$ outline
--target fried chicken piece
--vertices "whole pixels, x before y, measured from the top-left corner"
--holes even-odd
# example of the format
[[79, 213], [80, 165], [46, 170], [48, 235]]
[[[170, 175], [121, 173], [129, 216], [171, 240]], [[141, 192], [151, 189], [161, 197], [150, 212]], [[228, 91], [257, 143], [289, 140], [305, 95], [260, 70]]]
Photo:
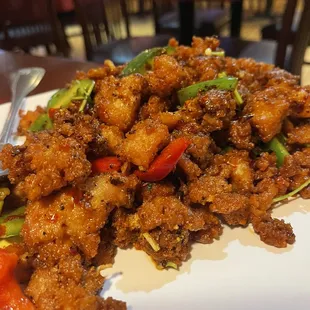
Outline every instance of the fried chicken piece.
[[250, 121], [253, 127], [257, 129], [260, 137], [264, 142], [268, 142], [277, 134], [281, 131], [282, 123], [285, 118], [289, 113], [290, 104], [288, 100], [288, 92], [289, 90], [278, 87], [270, 87], [258, 92], [254, 93], [246, 106], [246, 112], [253, 116]]
[[147, 118], [147, 120], [139, 122], [133, 126], [132, 130], [127, 134], [124, 140], [120, 149], [119, 154], [120, 155], [130, 162], [145, 169], [147, 169], [149, 165], [153, 160], [160, 149], [168, 144], [170, 135], [167, 126], [152, 120]]
[[168, 262], [176, 264], [178, 266], [180, 266], [182, 262], [187, 260], [189, 256], [190, 252], [189, 233], [187, 230], [177, 229], [179, 230], [170, 231], [163, 228], [158, 228], [148, 233], [151, 237], [158, 245], [160, 250], [156, 252], [142, 234], [138, 238], [134, 245], [136, 249], [145, 251], [155, 262], [159, 268], [165, 267]]
[[117, 126], [121, 131], [126, 132], [132, 127], [137, 117], [142, 96], [146, 87], [145, 80], [141, 75], [133, 74], [126, 77], [118, 78], [111, 76], [107, 77], [102, 80], [97, 81], [96, 85], [95, 104], [100, 120], [108, 125]]
[[276, 176], [278, 172], [278, 169], [276, 165], [277, 161], [277, 159], [275, 153], [270, 154], [266, 152], [264, 152], [255, 160], [254, 165], [254, 171], [255, 169], [254, 176], [255, 180], [262, 180], [266, 178], [270, 178]]
[[160, 97], [166, 97], [172, 95], [170, 94], [179, 89], [184, 85], [186, 85], [187, 76], [186, 71], [184, 71], [181, 65], [177, 61], [174, 57], [167, 55], [162, 55], [154, 58], [153, 70], [148, 72], [145, 77], [149, 84], [151, 94], [156, 95]]
[[204, 169], [210, 162], [214, 152], [215, 145], [211, 137], [207, 134], [202, 132], [202, 128], [196, 123], [191, 122], [185, 124], [181, 126], [177, 130], [173, 132], [173, 136], [178, 137], [186, 137], [191, 143], [187, 149], [186, 154], [190, 155], [192, 160], [199, 165], [199, 168]]
[[116, 126], [101, 125], [101, 134], [104, 138], [106, 142], [108, 150], [108, 153], [115, 155], [118, 153], [119, 148], [121, 145], [124, 138], [124, 135], [122, 131]]
[[185, 225], [188, 214], [188, 207], [183, 204], [180, 200], [173, 196], [163, 197], [165, 196], [156, 196], [156, 197], [143, 203], [141, 207], [138, 210], [138, 215], [140, 219], [142, 231], [149, 231], [157, 227], [162, 226], [168, 230], [173, 230], [180, 225], [180, 226]]
[[288, 138], [287, 142], [290, 144], [294, 144], [295, 143], [303, 145], [304, 144], [310, 144], [310, 123], [306, 123], [296, 127], [289, 132], [288, 134]]
[[272, 207], [273, 199], [274, 198], [278, 195], [279, 191], [278, 185], [277, 184], [275, 180], [270, 178], [266, 178], [264, 179], [258, 183], [254, 189], [254, 193], [256, 193], [250, 196], [250, 203], [251, 213], [257, 216], [261, 216], [265, 214]]
[[194, 182], [189, 183], [189, 193], [188, 193], [190, 201], [194, 203], [199, 203], [203, 205], [207, 204], [208, 202], [212, 202], [215, 198], [216, 194], [230, 193], [232, 190], [232, 185], [228, 183], [225, 179], [219, 176], [202, 176]]
[[178, 167], [184, 172], [186, 176], [188, 181], [192, 181], [198, 178], [202, 173], [202, 172], [198, 165], [193, 162], [184, 154], [183, 154], [181, 158], [179, 160], [177, 164]]
[[30, 297], [37, 309], [48, 310], [66, 309], [79, 310], [111, 309], [122, 310], [126, 310], [126, 304], [120, 301], [105, 301], [96, 295], [102, 287], [104, 280], [93, 267], [86, 271], [82, 266], [78, 255], [69, 259], [62, 258], [56, 266], [50, 268], [44, 267], [39, 267], [33, 274], [25, 293]]
[[146, 118], [151, 118], [155, 115], [161, 112], [165, 112], [168, 111], [171, 105], [170, 101], [166, 99], [164, 99], [158, 96], [152, 95], [151, 95], [147, 103], [142, 106], [139, 112], [139, 118], [143, 120], [148, 119]]
[[295, 117], [302, 118], [310, 118], [310, 86], [306, 86], [302, 88], [295, 87], [298, 91], [294, 93], [295, 95], [294, 102], [292, 103], [291, 110], [290, 114]]
[[217, 213], [221, 214], [226, 223], [233, 226], [240, 225], [245, 227], [248, 223], [250, 213], [249, 202], [249, 198], [243, 195], [235, 193], [225, 193], [216, 195], [214, 200], [209, 208], [211, 212]]
[[250, 150], [254, 148], [254, 144], [252, 141], [252, 130], [249, 121], [240, 120], [236, 120], [231, 122], [229, 132], [229, 140], [235, 145], [237, 149], [241, 149]]
[[204, 129], [209, 132], [228, 128], [231, 120], [232, 120], [236, 113], [236, 102], [233, 97], [231, 92], [213, 89], [211, 90], [197, 97], [205, 113], [201, 124]]
[[163, 182], [151, 183], [144, 183], [141, 189], [141, 200], [144, 201], [151, 200], [156, 197], [159, 196], [172, 196], [174, 195], [176, 190], [173, 184], [167, 181], [161, 181]]
[[259, 235], [261, 240], [267, 244], [280, 248], [287, 247], [288, 244], [293, 244], [295, 241], [295, 236], [292, 229], [291, 225], [286, 223], [282, 220], [274, 219], [268, 216], [261, 218], [255, 216], [252, 220], [252, 224], [255, 232]]
[[114, 236], [113, 243], [120, 248], [125, 249], [131, 247], [137, 240], [140, 234], [140, 221], [139, 217], [137, 213], [131, 213], [130, 210], [123, 208], [117, 208], [113, 214], [112, 219], [112, 224]]
[[100, 237], [99, 232], [105, 223], [111, 211], [116, 207], [131, 207], [134, 199], [134, 193], [139, 182], [134, 175], [127, 177], [121, 175], [117, 173], [111, 174], [103, 174], [88, 180], [83, 191], [78, 189], [67, 189], [52, 196], [47, 197], [35, 202], [31, 202], [27, 204], [25, 223], [22, 230], [22, 234], [26, 245], [34, 249], [39, 248], [44, 244], [48, 244], [57, 239], [68, 239], [88, 258], [93, 258], [97, 253]]
[[194, 231], [189, 226], [189, 230], [191, 230], [191, 239], [197, 242], [203, 243], [204, 244], [208, 244], [212, 243], [215, 239], [219, 239], [223, 232], [223, 227], [220, 220], [213, 214], [206, 209], [204, 208], [192, 208], [193, 213], [194, 212], [195, 216], [198, 216], [198, 214], [203, 217], [204, 225], [205, 226], [201, 229]]
[[66, 186], [70, 184], [74, 185], [82, 182], [87, 178], [91, 171], [91, 164], [87, 159], [85, 153], [85, 148], [73, 138], [66, 138], [56, 133], [52, 133], [45, 131], [28, 135], [27, 139], [24, 145], [14, 147], [10, 145], [6, 145], [0, 154], [0, 158], [5, 169], [9, 169], [9, 178], [12, 184], [16, 184], [16, 193], [20, 196], [34, 201]]
[[71, 137], [75, 139], [82, 144], [87, 144], [91, 142], [96, 139], [98, 140], [98, 136], [100, 133], [100, 124], [98, 120], [94, 116], [86, 114], [77, 113], [72, 106], [72, 109], [56, 109], [53, 118], [53, 122], [54, 130], [60, 134], [66, 137]]
[[230, 152], [224, 157], [228, 157], [228, 162], [233, 168], [231, 176], [231, 183], [235, 191], [237, 191], [240, 193], [246, 193], [251, 192], [253, 186], [253, 182], [254, 178], [252, 169], [251, 168], [251, 162], [247, 151], [238, 151], [234, 150]]

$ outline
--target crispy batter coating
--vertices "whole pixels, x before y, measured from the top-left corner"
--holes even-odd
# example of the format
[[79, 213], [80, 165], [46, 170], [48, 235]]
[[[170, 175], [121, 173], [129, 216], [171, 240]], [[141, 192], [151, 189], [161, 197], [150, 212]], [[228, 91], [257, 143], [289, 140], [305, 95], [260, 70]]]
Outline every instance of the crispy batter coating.
[[101, 125], [101, 134], [104, 139], [105, 139], [108, 149], [108, 153], [115, 155], [117, 154], [120, 147], [124, 138], [124, 135], [122, 131], [116, 126]]
[[287, 244], [293, 244], [295, 241], [295, 236], [292, 229], [291, 225], [286, 223], [282, 220], [274, 219], [270, 217], [260, 219], [262, 218], [256, 218], [252, 219], [253, 228], [256, 233], [260, 236], [261, 240], [267, 244], [280, 248], [287, 247]]
[[310, 144], [310, 123], [307, 123], [300, 126], [296, 127], [290, 132], [288, 134], [288, 143], [292, 144], [295, 143], [303, 145], [304, 144]]
[[181, 66], [174, 57], [167, 55], [162, 55], [162, 56], [154, 58], [153, 71], [149, 71], [146, 76], [146, 80], [148, 81], [151, 93], [160, 97], [165, 97], [169, 96], [176, 90], [187, 84], [186, 81], [187, 75]]
[[158, 122], [148, 119], [144, 121], [138, 122], [126, 136], [121, 147], [119, 154], [123, 157], [128, 161], [133, 163], [136, 165], [146, 169], [155, 157], [158, 151], [168, 143], [169, 139], [169, 132], [167, 126], [164, 125]]
[[126, 304], [120, 301], [112, 300], [104, 300], [96, 296], [97, 292], [101, 289], [104, 280], [94, 268], [92, 268], [87, 271], [83, 268], [78, 258], [73, 257], [69, 260], [64, 257], [57, 266], [49, 268], [41, 267], [36, 270], [33, 274], [25, 293], [31, 298], [37, 309], [48, 310], [64, 309], [85, 310], [107, 309], [124, 310], [126, 309]]
[[227, 224], [235, 226], [236, 225], [240, 225], [244, 226], [247, 225], [250, 214], [249, 201], [248, 197], [235, 193], [223, 193], [223, 194], [217, 194], [209, 209], [211, 212], [218, 213], [222, 215], [224, 219]]
[[140, 75], [131, 75], [121, 79], [110, 76], [102, 80], [99, 80], [96, 84], [95, 104], [100, 120], [106, 124], [116, 126], [121, 130], [125, 132], [129, 130], [134, 123], [137, 116], [142, 96], [145, 89], [145, 79]]
[[199, 203], [203, 205], [209, 202], [212, 202], [215, 198], [216, 194], [229, 193], [232, 191], [232, 185], [228, 183], [225, 179], [218, 176], [217, 177], [211, 176], [203, 176], [193, 182], [189, 184], [189, 197], [192, 203]]
[[288, 94], [286, 90], [282, 90], [281, 92], [279, 88], [273, 87], [255, 93], [248, 103], [247, 108], [252, 116], [251, 121], [252, 126], [257, 129], [260, 137], [262, 141], [266, 142], [270, 141], [273, 137], [281, 131], [282, 123], [285, 118], [289, 112], [289, 103], [287, 99]]
[[[272, 65], [257, 62], [252, 59], [237, 59], [210, 55], [210, 51], [218, 51], [221, 42], [216, 38], [194, 38], [191, 47], [180, 46], [174, 38], [168, 42], [173, 49], [156, 57], [148, 63], [143, 74], [120, 75], [125, 66], [116, 66], [108, 59], [102, 66], [77, 75], [78, 79], [91, 78], [96, 82], [91, 98], [95, 105], [88, 104], [81, 114], [75, 98], [69, 106], [52, 112], [53, 129], [36, 133], [27, 132], [28, 127], [44, 109], [23, 113], [19, 131], [28, 137], [23, 146], [6, 145], [0, 154], [3, 167], [10, 170], [9, 179], [13, 186], [12, 191], [25, 201], [26, 207], [25, 223], [22, 229], [23, 244], [18, 253], [24, 253], [22, 265], [28, 267], [32, 275], [26, 292], [38, 309], [87, 309], [124, 310], [126, 304], [111, 299], [103, 300], [97, 296], [104, 279], [98, 276], [95, 267], [113, 264], [117, 248], [134, 248], [145, 251], [160, 268], [180, 266], [190, 255], [191, 245], [195, 242], [209, 244], [221, 236], [224, 224], [235, 226], [253, 225], [254, 230], [266, 244], [283, 248], [296, 241], [291, 225], [271, 217], [274, 199], [298, 188], [310, 178], [310, 88], [297, 85], [299, 78]], [[243, 100], [243, 104], [237, 104], [234, 92], [214, 88], [203, 91], [181, 104], [176, 93], [182, 88], [200, 82], [217, 78], [224, 74], [238, 78], [238, 90]], [[191, 142], [184, 152], [170, 148], [169, 163], [159, 168], [169, 170], [168, 176], [157, 182], [142, 182], [135, 174], [136, 170], [147, 170], [160, 153], [169, 143], [178, 138], [185, 138]], [[94, 176], [91, 172], [91, 160], [114, 156], [122, 162], [120, 172], [103, 172]], [[285, 157], [283, 165], [279, 168], [276, 154], [265, 144], [279, 133], [283, 133], [283, 143], [290, 154]], [[310, 185], [299, 193], [302, 198], [310, 198]]]
[[253, 149], [254, 145], [252, 141], [252, 130], [249, 121], [241, 119], [241, 120], [232, 121], [230, 127], [229, 131], [230, 135], [230, 141], [234, 144], [237, 149], [244, 149], [249, 150]]
[[24, 146], [12, 147], [10, 144], [5, 146], [0, 156], [4, 168], [10, 170], [9, 177], [11, 183], [16, 184], [16, 192], [19, 196], [24, 197], [30, 200], [36, 200], [43, 196], [47, 196], [54, 191], [70, 184], [77, 184], [83, 182], [90, 173], [90, 163], [87, 159], [85, 153], [85, 148], [73, 138], [66, 138], [55, 133], [41, 132], [40, 133], [29, 135]]

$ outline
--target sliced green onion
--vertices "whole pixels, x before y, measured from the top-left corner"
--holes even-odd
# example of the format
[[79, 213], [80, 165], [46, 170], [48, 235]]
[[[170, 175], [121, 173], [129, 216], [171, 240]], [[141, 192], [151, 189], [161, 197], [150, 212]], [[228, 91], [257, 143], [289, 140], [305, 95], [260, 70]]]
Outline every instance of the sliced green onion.
[[234, 97], [238, 105], [242, 105], [243, 104], [243, 100], [240, 94], [237, 89], [238, 88], [236, 88], [233, 93], [234, 95]]
[[144, 233], [142, 234], [143, 236], [147, 241], [155, 252], [158, 252], [160, 250], [160, 246], [159, 245], [152, 237], [149, 233]]
[[172, 268], [177, 270], [178, 268], [177, 264], [174, 263], [174, 262], [168, 261], [170, 262], [167, 262], [165, 267], [168, 268]]
[[277, 166], [280, 167], [283, 165], [285, 157], [289, 155], [290, 155], [286, 148], [285, 147], [276, 136], [267, 144], [267, 148], [275, 153], [277, 158]]
[[212, 49], [211, 48], [207, 48], [205, 51], [205, 55], [208, 56], [216, 56], [225, 57], [225, 51], [221, 50], [223, 51], [212, 51]]
[[297, 188], [291, 192], [285, 195], [277, 197], [273, 199], [273, 203], [275, 203], [289, 198], [295, 195], [299, 192], [305, 188], [310, 185], [310, 179], [309, 179]]
[[222, 77], [224, 78], [220, 78], [212, 80], [206, 81], [191, 85], [178, 91], [177, 93], [181, 106], [186, 101], [197, 96], [199, 92], [205, 92], [214, 87], [217, 89], [222, 90], [227, 90], [231, 91], [235, 90], [236, 87], [238, 82], [238, 79], [234, 77]]
[[127, 76], [131, 74], [138, 73], [143, 74], [145, 73], [147, 69], [147, 65], [152, 65], [155, 56], [158, 56], [162, 54], [167, 53], [168, 55], [172, 54], [175, 50], [175, 48], [170, 46], [166, 46], [168, 47], [155, 47], [144, 51], [139, 54], [128, 63], [122, 71], [120, 75], [121, 76]]

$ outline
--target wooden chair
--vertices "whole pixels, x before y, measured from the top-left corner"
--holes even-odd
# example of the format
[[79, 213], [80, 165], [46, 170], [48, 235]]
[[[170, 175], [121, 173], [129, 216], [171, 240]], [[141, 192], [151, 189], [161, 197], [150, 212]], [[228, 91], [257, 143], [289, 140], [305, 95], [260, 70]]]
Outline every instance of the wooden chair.
[[170, 37], [169, 35], [162, 35], [150, 37], [131, 37], [129, 19], [125, 0], [75, 0], [75, 6], [78, 19], [82, 27], [87, 58], [89, 60], [102, 63], [106, 59], [111, 59], [114, 63], [119, 64], [126, 63], [142, 51], [149, 48], [157, 46], [166, 46]]
[[[228, 11], [224, 9], [224, 1], [214, 0], [213, 1], [209, 0], [208, 1], [196, 0], [195, 3], [195, 35], [200, 36], [206, 36], [219, 35], [222, 28], [228, 24], [230, 20], [230, 15]], [[156, 34], [165, 33], [178, 37], [180, 25], [179, 24], [179, 17], [177, 7], [177, 1], [169, 0], [153, 0], [153, 12]]]
[[[272, 63], [293, 73], [300, 76], [305, 53], [310, 37], [310, 29], [309, 25], [310, 15], [310, 1], [304, 0], [304, 8], [297, 28], [298, 36], [294, 36], [293, 42], [290, 34], [298, 0], [287, 0], [285, 11], [283, 17], [283, 23], [276, 42], [267, 40], [264, 40], [257, 42], [241, 40], [237, 38], [221, 38], [221, 47], [226, 51], [226, 55], [236, 57], [254, 58], [255, 60], [268, 63]], [[290, 43], [294, 43], [291, 46]]]
[[55, 53], [60, 53], [65, 56], [68, 56], [68, 49], [65, 40], [64, 34], [58, 20], [54, 6], [53, 0], [12, 0], [8, 1], [2, 1], [0, 12], [0, 31], [4, 40], [0, 43], [1, 47], [7, 50], [20, 49], [26, 52], [29, 52], [31, 47], [35, 47], [41, 45], [45, 46], [50, 55], [52, 52], [52, 47], [53, 45], [56, 49]]

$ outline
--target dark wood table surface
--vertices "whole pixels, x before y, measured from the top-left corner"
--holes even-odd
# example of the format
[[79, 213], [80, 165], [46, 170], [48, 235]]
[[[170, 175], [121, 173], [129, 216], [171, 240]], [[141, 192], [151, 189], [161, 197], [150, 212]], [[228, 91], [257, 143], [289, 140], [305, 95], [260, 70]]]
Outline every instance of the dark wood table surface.
[[97, 63], [76, 61], [69, 59], [54, 57], [39, 57], [28, 55], [24, 55], [0, 50], [0, 103], [2, 103], [10, 101], [11, 95], [9, 80], [10, 73], [22, 68], [29, 67], [41, 67], [47, 70], [43, 79], [35, 90], [30, 95], [44, 92], [58, 88], [64, 87], [65, 84], [69, 82], [74, 78], [76, 71], [85, 71], [93, 67], [99, 66]]

